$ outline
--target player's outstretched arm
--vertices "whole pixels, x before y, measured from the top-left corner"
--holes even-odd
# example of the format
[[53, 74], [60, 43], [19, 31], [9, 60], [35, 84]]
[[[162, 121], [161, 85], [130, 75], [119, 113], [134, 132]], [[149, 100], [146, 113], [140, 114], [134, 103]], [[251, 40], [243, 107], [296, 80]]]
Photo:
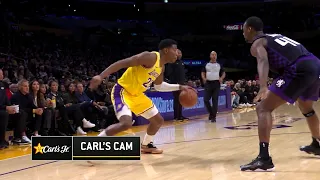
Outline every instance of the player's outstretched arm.
[[[177, 84], [170, 84], [163, 81], [164, 77], [164, 71], [165, 67], [164, 69], [163, 67], [162, 72], [154, 82], [154, 86], [155, 90], [159, 91], [160, 92], [167, 92], [176, 91], [180, 90], [193, 89], [192, 87], [188, 86], [181, 85]], [[196, 91], [195, 89], [194, 91]]]
[[102, 80], [103, 79], [110, 76], [111, 74], [116, 72], [120, 70], [121, 69], [130, 67], [139, 66], [141, 65], [147, 68], [148, 68], [152, 67], [155, 63], [156, 59], [156, 55], [155, 53], [147, 52], [143, 52], [141, 53], [128, 58], [121, 60], [118, 61], [112, 64], [107, 68], [99, 75], [93, 77], [90, 82], [90, 83], [94, 89], [95, 88], [100, 84], [101, 84]]
[[155, 63], [156, 59], [156, 55], [155, 53], [147, 52], [143, 52], [141, 53], [128, 58], [121, 60], [118, 61], [112, 64], [107, 68], [100, 74], [101, 78], [103, 79], [120, 70], [121, 69], [130, 67], [139, 66], [141, 65], [147, 68], [148, 68], [152, 67]]

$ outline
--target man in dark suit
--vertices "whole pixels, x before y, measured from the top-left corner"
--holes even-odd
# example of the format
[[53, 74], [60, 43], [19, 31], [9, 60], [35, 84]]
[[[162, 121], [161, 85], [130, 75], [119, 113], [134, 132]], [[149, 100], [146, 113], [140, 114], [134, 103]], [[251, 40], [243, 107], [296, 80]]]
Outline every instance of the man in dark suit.
[[9, 114], [15, 114], [16, 112], [16, 111], [15, 107], [11, 106], [10, 107], [10, 103], [6, 95], [5, 86], [6, 85], [2, 82], [3, 78], [3, 72], [0, 68], [0, 150], [6, 148], [8, 148], [9, 144], [5, 139], [5, 135], [8, 123], [9, 118]]
[[29, 83], [27, 80], [23, 79], [18, 82], [18, 85], [19, 91], [12, 96], [11, 99], [11, 104], [15, 105], [19, 105], [19, 113], [15, 115], [12, 117], [14, 122], [15, 127], [14, 134], [14, 138], [12, 142], [15, 144], [31, 144], [31, 141], [27, 136], [25, 131], [27, 126], [26, 122], [31, 122], [32, 125], [31, 128], [34, 132], [33, 136], [34, 135], [38, 135], [35, 132], [39, 131], [41, 127], [42, 120], [43, 108], [39, 108], [35, 106], [31, 97], [29, 94]]
[[[165, 75], [167, 79], [168, 79], [170, 83], [178, 84], [182, 85], [185, 84], [186, 79], [185, 78], [185, 70], [183, 62], [181, 59], [182, 57], [182, 52], [178, 49], [177, 51], [178, 57], [176, 62], [171, 64], [170, 63], [166, 65], [165, 71]], [[181, 92], [182, 91], [173, 91], [174, 101], [174, 119], [179, 121], [188, 120], [188, 118], [184, 117], [182, 114], [182, 107], [179, 100], [179, 96]]]

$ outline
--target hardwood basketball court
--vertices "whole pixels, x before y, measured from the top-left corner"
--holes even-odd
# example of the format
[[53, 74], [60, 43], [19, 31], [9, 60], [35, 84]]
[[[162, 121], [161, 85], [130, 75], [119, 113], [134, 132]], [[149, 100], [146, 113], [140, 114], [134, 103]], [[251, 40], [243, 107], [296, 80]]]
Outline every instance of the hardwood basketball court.
[[[307, 125], [303, 117], [296, 106], [283, 105], [274, 113], [275, 123], [272, 133], [270, 146], [272, 155], [276, 168], [274, 172], [240, 172], [239, 166], [246, 163], [255, 158], [258, 152], [258, 139], [256, 125], [257, 118], [253, 108], [236, 110], [232, 113], [219, 114], [216, 124], [208, 122], [206, 117], [199, 117], [194, 120], [182, 123], [178, 122], [169, 122], [162, 128], [155, 138], [155, 144], [164, 149], [164, 154], [160, 155], [142, 155], [142, 161], [94, 161], [95, 165], [91, 166], [85, 161], [31, 161], [30, 151], [31, 147], [12, 147], [6, 150], [0, 151], [0, 159], [5, 159], [0, 161], [0, 180], [38, 180], [42, 179], [55, 180], [138, 180], [142, 179], [161, 180], [226, 180], [232, 179], [239, 180], [243, 179], [270, 180], [286, 179], [295, 180], [320, 180], [320, 158], [312, 155], [309, 155], [299, 151], [299, 146], [309, 144], [311, 139]], [[143, 136], [145, 127], [134, 127], [131, 131], [127, 132], [130, 135]], [[316, 103], [315, 109], [319, 115], [320, 103]]]

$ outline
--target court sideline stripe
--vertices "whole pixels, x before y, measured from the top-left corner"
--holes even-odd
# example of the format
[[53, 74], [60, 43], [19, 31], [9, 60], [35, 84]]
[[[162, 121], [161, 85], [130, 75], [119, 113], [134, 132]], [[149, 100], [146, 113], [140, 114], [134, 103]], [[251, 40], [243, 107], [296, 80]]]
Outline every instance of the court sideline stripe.
[[[196, 140], [182, 141], [167, 143], [161, 143], [156, 145], [159, 145], [174, 144], [190, 142], [194, 142], [205, 141], [211, 140], [228, 139], [242, 138], [249, 137], [254, 137], [259, 135], [249, 135], [247, 136], [238, 136], [228, 137], [224, 137], [201, 139]], [[52, 161], [50, 162], [49, 162], [32, 166], [16, 170], [15, 170], [0, 174], [0, 176], [2, 176], [18, 172], [42, 166], [58, 162], [60, 161]], [[287, 133], [271, 134], [272, 136], [277, 135], [281, 135], [296, 134], [300, 134], [311, 133], [309, 132], [298, 132], [294, 133]]]
[[5, 175], [14, 173], [30, 169], [37, 167], [43, 166], [49, 164], [51, 164], [59, 161], [52, 161], [50, 162], [44, 163], [32, 166], [30, 166], [28, 167], [15, 170], [0, 174], [0, 176], [4, 176]]

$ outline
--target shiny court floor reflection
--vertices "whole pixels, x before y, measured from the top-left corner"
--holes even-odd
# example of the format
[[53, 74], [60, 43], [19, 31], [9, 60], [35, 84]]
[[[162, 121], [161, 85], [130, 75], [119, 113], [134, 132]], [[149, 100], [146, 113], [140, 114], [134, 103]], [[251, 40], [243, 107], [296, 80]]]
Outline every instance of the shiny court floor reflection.
[[[320, 179], [320, 158], [300, 152], [298, 148], [301, 145], [309, 144], [311, 140], [307, 125], [303, 117], [296, 106], [283, 105], [273, 115], [275, 121], [273, 128], [270, 147], [274, 162], [276, 166], [276, 171], [269, 173], [251, 173], [239, 171], [239, 165], [247, 163], [258, 154], [257, 119], [254, 109], [247, 109], [237, 110], [232, 113], [226, 113], [220, 114], [217, 123], [209, 123], [204, 116], [184, 123], [174, 122], [167, 123], [160, 131], [155, 138], [155, 144], [164, 149], [164, 154], [160, 155], [143, 155], [141, 161], [94, 161], [95, 166], [91, 166], [84, 161], [46, 161], [31, 161], [30, 155], [8, 159], [0, 161], [0, 179], [10, 180], [49, 179], [73, 179], [77, 180], [82, 179], [89, 180], [94, 179], [137, 180], [141, 179], [164, 180], [203, 180], [216, 179], [220, 180], [231, 179], [292, 179]], [[137, 132], [145, 129], [145, 127], [137, 127], [127, 132], [130, 135], [135, 135], [144, 136], [143, 132]], [[315, 108], [319, 114], [320, 102]]]

